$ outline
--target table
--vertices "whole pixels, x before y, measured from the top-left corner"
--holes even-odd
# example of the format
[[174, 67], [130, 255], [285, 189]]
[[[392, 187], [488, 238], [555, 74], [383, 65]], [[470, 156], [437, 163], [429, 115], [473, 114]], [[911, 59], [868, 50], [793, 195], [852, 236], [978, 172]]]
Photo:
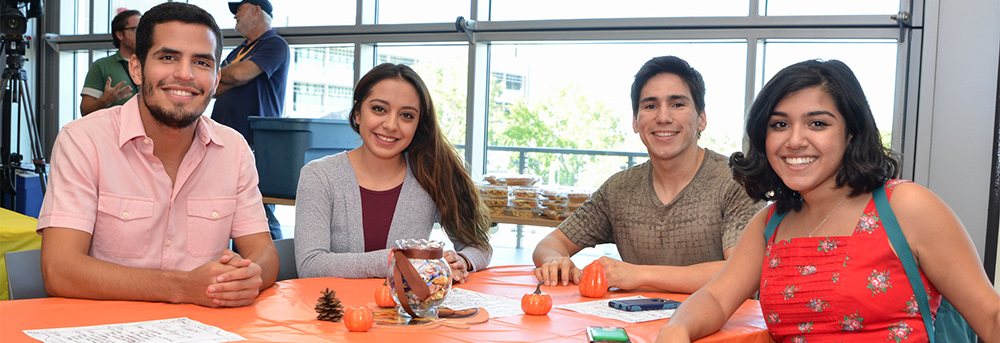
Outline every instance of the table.
[[273, 204], [280, 205], [295, 206], [295, 199], [282, 198], [272, 197], [262, 197], [263, 203], [266, 204]]
[[[652, 342], [659, 329], [667, 319], [635, 324], [606, 319], [555, 308], [546, 316], [517, 315], [497, 318], [463, 329], [442, 326], [432, 329], [377, 326], [365, 333], [348, 332], [343, 324], [316, 320], [313, 308], [322, 290], [328, 287], [336, 291], [344, 306], [363, 306], [374, 301], [374, 289], [381, 283], [380, 279], [307, 278], [281, 281], [262, 293], [253, 305], [247, 307], [214, 309], [195, 305], [124, 301], [102, 301], [58, 298], [0, 301], [0, 341], [7, 343], [24, 342], [37, 342], [23, 334], [22, 330], [134, 322], [185, 317], [238, 334], [252, 342], [452, 342], [581, 342], [585, 340], [584, 330], [587, 325], [625, 327], [634, 342]], [[471, 274], [468, 282], [457, 286], [464, 289], [519, 299], [525, 293], [533, 292], [536, 283], [531, 266], [501, 266]], [[720, 331], [697, 342], [771, 342], [757, 301], [748, 300]], [[580, 296], [576, 286], [562, 287], [543, 287], [543, 291], [552, 295], [555, 304], [561, 304], [595, 300]], [[634, 292], [617, 291], [606, 294], [605, 299], [638, 295], [657, 296], [680, 300], [686, 299], [687, 295], [670, 294], [647, 291]]]
[[[491, 220], [496, 223], [505, 223], [521, 225], [556, 227], [563, 221], [561, 220], [555, 220], [542, 217], [538, 217], [524, 218], [507, 215], [491, 215]], [[275, 204], [280, 205], [295, 206], [295, 199], [268, 197], [263, 197], [263, 203], [268, 204]]]
[[492, 215], [491, 220], [496, 223], [505, 223], [523, 225], [553, 227], [558, 227], [562, 220], [558, 220], [541, 217], [533, 217], [527, 218], [504, 215]]

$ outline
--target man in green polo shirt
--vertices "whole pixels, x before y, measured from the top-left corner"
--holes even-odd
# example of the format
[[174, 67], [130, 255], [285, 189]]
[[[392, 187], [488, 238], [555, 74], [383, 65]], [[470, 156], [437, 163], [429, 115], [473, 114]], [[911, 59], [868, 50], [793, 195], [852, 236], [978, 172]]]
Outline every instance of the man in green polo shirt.
[[116, 54], [96, 60], [92, 65], [85, 79], [81, 97], [80, 109], [83, 116], [100, 109], [123, 104], [136, 93], [138, 89], [130, 77], [128, 71], [128, 59], [133, 55], [135, 48], [135, 31], [141, 15], [139, 11], [133, 10], [121, 11], [112, 21], [111, 30], [114, 46], [119, 49]]

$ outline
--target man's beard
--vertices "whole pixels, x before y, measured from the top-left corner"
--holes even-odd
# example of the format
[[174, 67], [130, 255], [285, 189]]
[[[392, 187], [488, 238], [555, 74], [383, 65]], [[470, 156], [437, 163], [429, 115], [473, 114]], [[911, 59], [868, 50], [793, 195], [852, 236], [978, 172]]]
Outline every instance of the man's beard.
[[211, 97], [207, 97], [200, 111], [185, 112], [183, 108], [183, 104], [177, 104], [172, 108], [167, 108], [162, 106], [149, 103], [149, 99], [152, 99], [153, 86], [147, 83], [141, 84], [141, 95], [146, 106], [153, 118], [164, 125], [173, 128], [180, 129], [188, 127], [200, 117], [204, 111]]

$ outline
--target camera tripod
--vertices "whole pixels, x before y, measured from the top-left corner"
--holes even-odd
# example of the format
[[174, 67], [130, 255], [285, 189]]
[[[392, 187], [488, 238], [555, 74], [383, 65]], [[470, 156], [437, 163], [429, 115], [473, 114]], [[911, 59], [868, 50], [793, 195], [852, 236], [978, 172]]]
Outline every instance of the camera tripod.
[[[45, 178], [46, 167], [38, 133], [39, 127], [32, 108], [27, 80], [27, 75], [23, 67], [24, 58], [19, 54], [8, 52], [6, 58], [7, 66], [3, 71], [0, 92], [0, 99], [2, 99], [2, 121], [0, 125], [2, 129], [2, 146], [0, 146], [0, 157], [3, 161], [0, 165], [0, 206], [13, 210], [14, 198], [17, 194], [14, 184], [16, 170], [33, 171], [38, 174], [43, 195], [46, 189]], [[20, 142], [20, 120], [23, 116], [27, 128], [34, 169], [22, 168], [22, 155], [10, 150], [11, 134], [15, 123], [11, 120], [15, 117], [13, 103], [17, 104], [16, 113], [18, 138]], [[10, 45], [6, 38], [3, 45]]]

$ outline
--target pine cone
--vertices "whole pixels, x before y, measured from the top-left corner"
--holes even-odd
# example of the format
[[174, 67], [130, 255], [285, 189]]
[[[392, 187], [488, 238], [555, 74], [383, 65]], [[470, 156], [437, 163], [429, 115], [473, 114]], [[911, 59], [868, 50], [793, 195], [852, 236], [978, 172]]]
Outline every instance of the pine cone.
[[342, 319], [344, 310], [342, 305], [340, 299], [335, 296], [336, 292], [327, 288], [326, 291], [320, 292], [324, 295], [318, 299], [318, 302], [315, 307], [315, 311], [320, 314], [316, 317], [320, 320], [338, 322]]

